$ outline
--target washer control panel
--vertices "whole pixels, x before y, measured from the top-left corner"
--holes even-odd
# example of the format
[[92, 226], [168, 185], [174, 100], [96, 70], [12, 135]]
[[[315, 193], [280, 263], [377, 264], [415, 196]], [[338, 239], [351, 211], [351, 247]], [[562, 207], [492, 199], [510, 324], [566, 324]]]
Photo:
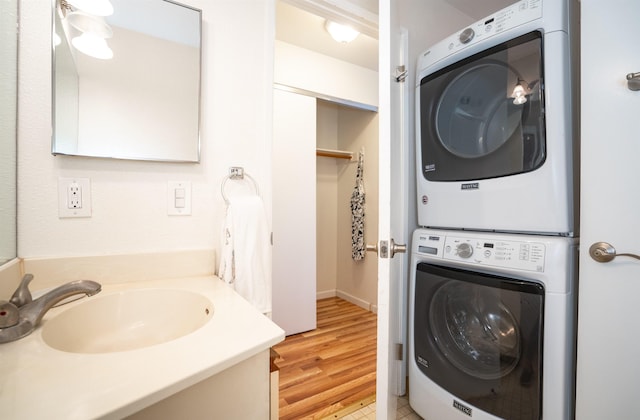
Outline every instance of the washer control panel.
[[466, 236], [461, 231], [461, 235], [441, 235], [434, 232], [429, 232], [415, 237], [414, 248], [413, 252], [436, 259], [462, 262], [474, 265], [482, 265], [538, 272], [544, 272], [545, 265], [546, 245], [541, 242], [519, 240], [505, 237], [499, 239], [472, 235]]

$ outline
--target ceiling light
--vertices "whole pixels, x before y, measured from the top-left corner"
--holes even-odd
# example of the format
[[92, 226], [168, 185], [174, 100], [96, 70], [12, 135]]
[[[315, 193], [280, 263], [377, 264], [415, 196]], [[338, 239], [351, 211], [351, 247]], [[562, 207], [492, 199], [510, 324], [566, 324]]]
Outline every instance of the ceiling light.
[[90, 32], [99, 37], [104, 38], [109, 38], [113, 36], [113, 32], [110, 26], [105, 22], [103, 18], [79, 11], [75, 11], [66, 15], [66, 19], [69, 24], [80, 31], [84, 33]]
[[359, 32], [352, 28], [348, 26], [342, 25], [332, 21], [327, 20], [325, 23], [325, 28], [330, 35], [338, 42], [343, 43], [348, 43], [354, 40], [359, 34]]
[[66, 0], [68, 4], [69, 4], [75, 8], [97, 16], [109, 16], [113, 14], [114, 10], [113, 6], [109, 0]]
[[72, 45], [81, 52], [92, 57], [100, 59], [109, 59], [113, 58], [113, 52], [104, 38], [97, 36], [91, 32], [86, 32], [81, 35], [72, 39]]

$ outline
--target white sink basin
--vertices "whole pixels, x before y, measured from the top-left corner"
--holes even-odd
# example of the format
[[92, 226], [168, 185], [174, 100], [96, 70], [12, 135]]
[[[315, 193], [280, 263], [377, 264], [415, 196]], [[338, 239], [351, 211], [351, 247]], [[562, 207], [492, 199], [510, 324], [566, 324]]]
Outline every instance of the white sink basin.
[[170, 289], [137, 289], [102, 296], [97, 295], [68, 309], [45, 322], [42, 327], [42, 337], [49, 346], [62, 351], [76, 353], [103, 353], [127, 351], [164, 343], [194, 332], [205, 324], [213, 315], [213, 306], [209, 299], [197, 293], [184, 290]]

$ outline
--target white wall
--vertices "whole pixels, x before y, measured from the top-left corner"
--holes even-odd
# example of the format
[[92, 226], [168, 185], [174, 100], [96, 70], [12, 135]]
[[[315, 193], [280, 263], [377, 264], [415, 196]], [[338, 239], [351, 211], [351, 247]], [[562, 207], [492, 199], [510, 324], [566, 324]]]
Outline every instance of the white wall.
[[368, 309], [370, 305], [377, 306], [378, 262], [376, 253], [367, 252], [364, 259], [360, 261], [354, 261], [351, 256], [351, 221], [350, 198], [355, 186], [358, 151], [364, 150], [363, 178], [365, 191], [365, 230], [364, 235], [365, 243], [374, 244], [378, 242], [378, 208], [379, 162], [378, 155], [379, 129], [378, 113], [342, 107], [339, 112], [339, 149], [354, 151], [354, 162], [347, 166], [340, 172], [338, 182], [338, 213], [337, 270], [338, 274], [337, 287], [339, 295]]
[[[50, 50], [51, 2], [47, 0], [22, 0], [21, 5], [19, 155], [19, 223], [18, 256], [23, 257], [117, 254], [192, 249], [212, 249], [218, 247], [220, 226], [224, 213], [224, 204], [220, 194], [220, 185], [230, 166], [243, 166], [258, 182], [268, 209], [271, 204], [270, 162], [273, 64], [274, 5], [272, 0], [184, 0], [186, 4], [203, 10], [202, 129], [202, 159], [200, 164], [176, 164], [52, 156], [50, 152], [51, 124], [51, 54]], [[58, 219], [57, 181], [58, 177], [91, 177], [93, 215], [90, 219]], [[167, 216], [167, 180], [192, 181], [192, 216]]]
[[378, 72], [358, 66], [312, 51], [280, 41], [275, 41], [274, 82], [279, 84], [350, 101], [363, 104], [377, 106], [378, 102], [377, 82]]

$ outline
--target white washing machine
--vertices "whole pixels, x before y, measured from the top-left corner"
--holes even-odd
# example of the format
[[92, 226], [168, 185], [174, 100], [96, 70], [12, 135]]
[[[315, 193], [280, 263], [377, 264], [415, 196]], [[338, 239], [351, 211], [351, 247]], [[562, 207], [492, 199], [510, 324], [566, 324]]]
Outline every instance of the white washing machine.
[[410, 292], [409, 351], [409, 402], [414, 411], [427, 420], [481, 419], [556, 420], [572, 419], [574, 414], [576, 306], [577, 240], [566, 237], [418, 229], [413, 234]]
[[573, 134], [576, 118], [573, 108], [578, 81], [573, 75], [571, 55], [576, 53], [571, 20], [575, 20], [575, 0], [522, 0], [477, 22], [434, 45], [419, 56], [417, 65], [416, 102], [417, 199], [419, 225], [424, 227], [528, 233], [533, 232], [551, 235], [574, 236], [577, 231], [577, 143]]

